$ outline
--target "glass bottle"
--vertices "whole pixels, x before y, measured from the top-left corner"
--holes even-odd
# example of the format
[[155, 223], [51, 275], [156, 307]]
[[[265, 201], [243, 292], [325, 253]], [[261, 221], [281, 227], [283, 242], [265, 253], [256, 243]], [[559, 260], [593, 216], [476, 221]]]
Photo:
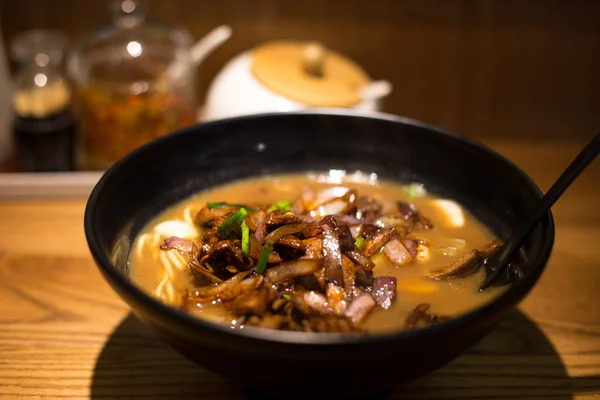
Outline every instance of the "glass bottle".
[[191, 36], [184, 30], [166, 24], [146, 21], [146, 3], [142, 0], [114, 0], [109, 3], [113, 23], [90, 33], [80, 42], [69, 58], [68, 69], [76, 87], [77, 97], [77, 108], [81, 124], [81, 139], [78, 151], [78, 163], [84, 169], [106, 169], [130, 152], [149, 141], [180, 128], [193, 124], [196, 119], [196, 97], [195, 70], [189, 51], [192, 44]]
[[11, 56], [18, 64], [18, 72], [16, 76], [12, 98], [14, 113], [12, 128], [14, 140], [23, 172], [73, 171], [73, 150], [76, 125], [71, 108], [71, 88], [61, 68], [61, 63], [67, 42], [66, 35], [59, 31], [47, 30], [31, 30], [17, 35], [11, 42]]
[[0, 172], [4, 166], [5, 162], [11, 158], [13, 154], [13, 141], [11, 127], [13, 114], [12, 105], [12, 83], [9, 72], [7, 56], [4, 43], [1, 23], [2, 15], [0, 15], [0, 103]]

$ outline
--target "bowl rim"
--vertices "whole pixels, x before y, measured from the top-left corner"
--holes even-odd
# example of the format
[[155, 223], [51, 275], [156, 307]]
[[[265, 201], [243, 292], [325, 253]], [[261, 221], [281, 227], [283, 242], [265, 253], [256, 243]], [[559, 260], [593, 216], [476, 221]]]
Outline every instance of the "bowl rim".
[[84, 230], [88, 246], [97, 266], [108, 281], [116, 287], [115, 291], [121, 297], [119, 290], [127, 293], [143, 306], [152, 309], [166, 319], [177, 319], [189, 327], [217, 331], [233, 338], [301, 345], [333, 345], [376, 344], [409, 340], [416, 337], [423, 339], [439, 335], [463, 325], [468, 325], [483, 320], [486, 315], [495, 315], [501, 308], [513, 306], [528, 293], [538, 280], [545, 269], [553, 247], [555, 236], [555, 224], [551, 210], [540, 223], [546, 223], [542, 246], [529, 273], [497, 297], [480, 306], [441, 323], [417, 330], [394, 331], [371, 334], [329, 333], [309, 333], [255, 328], [247, 329], [233, 329], [225, 325], [201, 319], [162, 302], [149, 295], [118, 271], [100, 249], [98, 235], [94, 228], [93, 217], [99, 197], [106, 183], [133, 159], [150, 147], [157, 146], [175, 136], [183, 135], [192, 130], [201, 130], [197, 134], [204, 134], [205, 126], [228, 124], [234, 121], [257, 120], [273, 117], [316, 116], [338, 116], [354, 118], [380, 120], [414, 126], [433, 131], [437, 134], [448, 136], [478, 149], [477, 150], [497, 159], [520, 176], [536, 193], [540, 200], [543, 194], [539, 187], [522, 169], [502, 155], [476, 140], [462, 136], [438, 126], [407, 117], [376, 111], [364, 111], [349, 109], [323, 108], [311, 108], [303, 110], [288, 112], [271, 112], [231, 117], [199, 123], [174, 131], [141, 146], [118, 161], [106, 170], [94, 187], [88, 199], [84, 213]]

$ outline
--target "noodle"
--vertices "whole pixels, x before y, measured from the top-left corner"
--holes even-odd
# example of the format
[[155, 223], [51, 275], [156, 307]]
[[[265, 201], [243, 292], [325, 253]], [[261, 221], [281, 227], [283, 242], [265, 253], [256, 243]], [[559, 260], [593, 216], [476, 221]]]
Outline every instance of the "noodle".
[[177, 267], [179, 270], [183, 270], [187, 264], [186, 260], [184, 258], [180, 253], [175, 251], [172, 251], [168, 253], [167, 257], [173, 262], [173, 266]]
[[173, 274], [173, 267], [172, 267], [169, 259], [168, 258], [167, 253], [163, 252], [160, 253], [160, 258], [164, 268], [166, 271], [170, 279], [172, 279], [174, 275]]
[[173, 280], [174, 277], [173, 268], [166, 252], [160, 252], [160, 258], [163, 266], [165, 270], [165, 274], [162, 281], [161, 280], [162, 285], [159, 284], [160, 288], [161, 289], [157, 288], [157, 292], [158, 296], [162, 298], [163, 294], [162, 292], [165, 287], [167, 288], [166, 290], [169, 291], [167, 299], [170, 302], [172, 302]]
[[188, 222], [186, 222], [179, 220], [168, 220], [157, 225], [154, 230], [154, 233], [159, 235], [165, 237], [175, 236], [183, 238], [194, 238], [198, 236], [198, 232], [192, 222], [191, 226]]
[[155, 292], [155, 294], [158, 298], [163, 299], [163, 295], [162, 294], [164, 286], [166, 285], [169, 280], [168, 274], [165, 271], [163, 278], [157, 286]]
[[161, 300], [171, 303], [175, 303], [176, 299], [176, 292], [173, 281], [175, 280], [175, 268], [180, 271], [184, 271], [188, 263], [183, 255], [176, 251], [160, 251], [160, 245], [161, 241], [171, 236], [188, 237], [196, 236], [197, 232], [191, 216], [192, 206], [188, 206], [185, 210], [183, 214], [185, 221], [177, 220], [169, 220], [157, 225], [151, 233], [144, 234], [139, 237], [135, 251], [139, 258], [151, 248], [154, 255], [158, 255], [164, 270], [164, 275], [156, 287], [154, 294]]
[[174, 283], [173, 282], [175, 278], [175, 273], [174, 268], [183, 271], [187, 265], [187, 262], [182, 254], [176, 251], [166, 251], [168, 252], [160, 251], [159, 256], [162, 264], [165, 271], [164, 275], [157, 287], [155, 293], [160, 298], [174, 304], [176, 300]]
[[173, 284], [171, 284], [166, 286], [166, 289], [168, 293], [168, 298], [170, 303], [174, 303], [175, 301], [175, 296]]
[[184, 209], [183, 214], [185, 222], [190, 226], [194, 227], [195, 225], [194, 221], [191, 215], [192, 214], [192, 210], [194, 207], [193, 205], [189, 205]]
[[143, 234], [138, 240], [137, 246], [136, 248], [136, 252], [138, 256], [142, 256], [143, 252], [144, 252], [145, 248], [144, 248], [147, 237], [151, 234]]

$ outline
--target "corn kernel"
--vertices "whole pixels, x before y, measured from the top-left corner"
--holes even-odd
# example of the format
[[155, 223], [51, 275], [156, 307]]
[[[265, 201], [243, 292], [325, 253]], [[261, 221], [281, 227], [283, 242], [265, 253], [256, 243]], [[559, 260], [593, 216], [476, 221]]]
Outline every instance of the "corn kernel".
[[397, 286], [398, 290], [414, 294], [426, 294], [433, 293], [439, 291], [439, 286], [434, 282], [422, 280], [414, 279], [403, 279], [399, 280]]

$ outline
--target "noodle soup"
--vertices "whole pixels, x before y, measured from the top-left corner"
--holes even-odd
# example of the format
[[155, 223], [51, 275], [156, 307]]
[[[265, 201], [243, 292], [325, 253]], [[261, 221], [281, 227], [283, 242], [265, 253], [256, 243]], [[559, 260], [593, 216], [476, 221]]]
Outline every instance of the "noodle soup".
[[134, 242], [129, 259], [131, 279], [144, 290], [164, 302], [200, 318], [242, 329], [251, 326], [263, 328], [312, 332], [380, 332], [422, 328], [469, 311], [499, 295], [505, 289], [495, 287], [479, 293], [478, 288], [484, 280], [483, 260], [499, 247], [499, 243], [490, 231], [455, 201], [433, 197], [420, 184], [400, 185], [357, 174], [343, 176], [300, 174], [253, 178], [228, 184], [194, 195], [164, 211], [148, 224]]

